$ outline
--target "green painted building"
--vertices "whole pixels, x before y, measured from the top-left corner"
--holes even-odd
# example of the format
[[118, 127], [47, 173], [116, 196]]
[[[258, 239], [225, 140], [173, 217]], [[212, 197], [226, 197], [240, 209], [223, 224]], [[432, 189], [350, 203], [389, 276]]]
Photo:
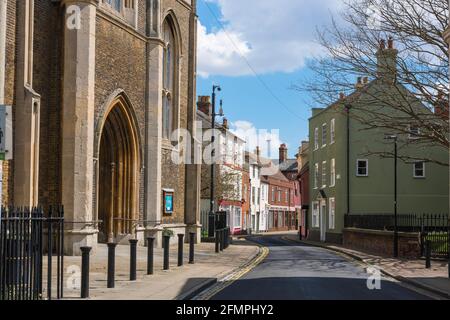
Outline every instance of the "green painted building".
[[[394, 158], [386, 155], [394, 151], [394, 141], [385, 138], [393, 133], [392, 128], [368, 128], [372, 114], [366, 108], [377, 108], [377, 115], [384, 114], [389, 117], [403, 117], [402, 112], [389, 106], [393, 103], [403, 103], [426, 114], [434, 115], [432, 111], [424, 106], [403, 86], [395, 81], [395, 64], [397, 52], [390, 43], [389, 49], [382, 46], [377, 54], [378, 60], [378, 76], [370, 82], [367, 78], [359, 79], [354, 92], [348, 96], [341, 96], [337, 102], [324, 109], [313, 109], [309, 124], [310, 150], [309, 156], [310, 176], [310, 209], [308, 214], [309, 238], [313, 240], [341, 243], [345, 214], [389, 214], [394, 212]], [[411, 120], [408, 130], [400, 130], [394, 134], [397, 139], [399, 160], [398, 165], [398, 214], [418, 213], [439, 214], [448, 213], [449, 205], [449, 182], [448, 167], [425, 161], [410, 159], [434, 159], [448, 164], [448, 151], [440, 146], [414, 144], [420, 131], [420, 125]], [[384, 105], [381, 101], [390, 101]]]

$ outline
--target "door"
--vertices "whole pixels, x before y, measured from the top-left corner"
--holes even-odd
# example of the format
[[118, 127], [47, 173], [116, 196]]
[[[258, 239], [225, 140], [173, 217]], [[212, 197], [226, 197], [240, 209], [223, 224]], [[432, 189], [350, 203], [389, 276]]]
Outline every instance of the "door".
[[326, 224], [327, 210], [326, 201], [324, 200], [322, 200], [320, 206], [320, 241], [325, 242], [326, 240], [326, 234], [327, 222]]

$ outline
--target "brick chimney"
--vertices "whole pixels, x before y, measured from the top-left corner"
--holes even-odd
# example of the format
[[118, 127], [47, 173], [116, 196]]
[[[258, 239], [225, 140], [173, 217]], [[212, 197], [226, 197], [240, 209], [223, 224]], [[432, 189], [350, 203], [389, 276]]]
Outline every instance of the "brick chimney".
[[222, 125], [224, 129], [228, 130], [229, 129], [227, 117], [226, 119], [224, 116], [223, 121], [223, 125]]
[[207, 115], [210, 115], [212, 110], [211, 109], [211, 101], [210, 96], [199, 96], [198, 99], [197, 106], [199, 111], [200, 111]]
[[438, 93], [437, 102], [435, 103], [434, 110], [435, 115], [436, 115], [440, 117], [445, 121], [449, 121], [449, 101], [446, 97], [443, 91], [440, 90]]
[[288, 150], [286, 144], [281, 144], [281, 145], [279, 149], [279, 162], [282, 163], [286, 161], [287, 159]]
[[388, 43], [388, 47], [386, 49], [386, 43], [384, 39], [379, 42], [379, 48], [377, 54], [377, 74], [379, 78], [389, 83], [393, 83], [396, 79], [397, 75], [397, 61], [398, 51], [394, 47], [394, 41], [392, 37], [389, 37]]

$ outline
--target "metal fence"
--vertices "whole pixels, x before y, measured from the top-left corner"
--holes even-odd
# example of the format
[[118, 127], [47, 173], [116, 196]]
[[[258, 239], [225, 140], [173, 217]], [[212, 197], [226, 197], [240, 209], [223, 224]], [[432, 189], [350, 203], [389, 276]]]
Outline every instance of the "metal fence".
[[[449, 235], [450, 231], [449, 218], [449, 214], [397, 214], [397, 224], [399, 232], [415, 232], [420, 233], [420, 240], [422, 255], [424, 254], [424, 247], [427, 240], [431, 240], [431, 253], [433, 257], [448, 257], [449, 253]], [[377, 230], [393, 231], [395, 226], [395, 216], [391, 214], [351, 214], [345, 216], [344, 223], [346, 228], [355, 228]]]
[[46, 216], [42, 208], [27, 208], [1, 207], [0, 230], [0, 300], [37, 300], [43, 298], [43, 256], [47, 253], [47, 281], [46, 294], [48, 299], [52, 299], [53, 259], [56, 258], [56, 290], [58, 299], [63, 298], [63, 275], [64, 219], [62, 207], [50, 208]]
[[208, 211], [202, 211], [201, 214], [202, 234], [202, 238], [215, 238], [215, 229], [223, 229], [228, 226], [227, 215], [226, 211], [220, 211], [212, 214]]

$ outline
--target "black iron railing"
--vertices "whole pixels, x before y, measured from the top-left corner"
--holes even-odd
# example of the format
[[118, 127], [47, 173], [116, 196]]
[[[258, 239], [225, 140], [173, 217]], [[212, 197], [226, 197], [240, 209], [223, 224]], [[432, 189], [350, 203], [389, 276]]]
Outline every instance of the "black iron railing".
[[54, 266], [53, 259], [56, 258], [56, 297], [59, 299], [63, 297], [63, 274], [64, 220], [62, 207], [50, 208], [46, 217], [42, 208], [27, 208], [1, 207], [0, 230], [0, 300], [37, 300], [43, 298], [43, 256], [47, 253], [47, 278], [46, 295], [48, 299], [52, 299], [52, 280], [54, 280], [53, 268]]
[[[398, 232], [416, 232], [420, 234], [422, 256], [425, 254], [424, 249], [427, 239], [431, 241], [431, 255], [434, 257], [448, 257], [449, 253], [449, 231], [450, 227], [448, 214], [399, 214], [397, 217]], [[355, 228], [375, 230], [380, 230], [393, 231], [395, 225], [394, 214], [351, 214], [344, 217], [344, 223], [346, 228]]]

